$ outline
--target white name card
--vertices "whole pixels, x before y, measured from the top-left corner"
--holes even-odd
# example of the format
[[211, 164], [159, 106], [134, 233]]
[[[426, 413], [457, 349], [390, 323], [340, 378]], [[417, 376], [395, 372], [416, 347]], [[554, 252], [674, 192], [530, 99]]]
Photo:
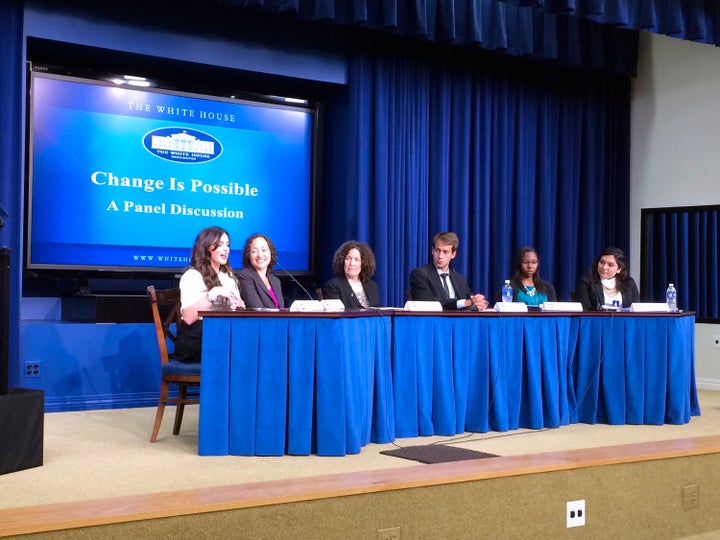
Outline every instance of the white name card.
[[439, 312], [443, 311], [441, 303], [437, 301], [407, 301], [405, 304], [403, 309], [406, 311], [418, 311]]
[[317, 300], [295, 300], [290, 307], [290, 312], [320, 312], [324, 311], [323, 307], [321, 302]]
[[578, 302], [544, 302], [541, 306], [542, 311], [556, 312], [583, 312], [582, 304]]
[[322, 309], [325, 311], [344, 311], [345, 307], [341, 299], [328, 299], [326, 300], [322, 300], [321, 303]]
[[495, 311], [500, 312], [528, 312], [528, 308], [526, 304], [522, 302], [497, 302], [494, 307]]
[[666, 303], [632, 303], [629, 309], [633, 312], [645, 313], [648, 312], [669, 312], [670, 310]]

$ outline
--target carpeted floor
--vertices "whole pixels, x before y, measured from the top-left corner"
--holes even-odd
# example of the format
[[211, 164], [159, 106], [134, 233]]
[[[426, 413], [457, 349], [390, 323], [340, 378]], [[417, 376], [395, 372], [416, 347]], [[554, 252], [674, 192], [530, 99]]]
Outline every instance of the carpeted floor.
[[467, 433], [453, 437], [433, 437], [397, 439], [394, 444], [369, 444], [360, 454], [341, 457], [296, 456], [270, 457], [202, 457], [197, 455], [198, 407], [188, 407], [180, 436], [171, 435], [173, 411], [168, 410], [157, 443], [148, 442], [156, 410], [150, 408], [52, 413], [45, 414], [44, 466], [0, 476], [0, 508], [5, 508], [212, 486], [389, 468], [426, 466], [411, 459], [402, 459], [380, 453], [398, 448], [440, 443], [475, 451], [506, 456], [720, 434], [720, 392], [700, 391], [701, 416], [684, 425], [642, 426], [616, 426], [579, 424], [544, 430], [521, 430], [502, 433]]

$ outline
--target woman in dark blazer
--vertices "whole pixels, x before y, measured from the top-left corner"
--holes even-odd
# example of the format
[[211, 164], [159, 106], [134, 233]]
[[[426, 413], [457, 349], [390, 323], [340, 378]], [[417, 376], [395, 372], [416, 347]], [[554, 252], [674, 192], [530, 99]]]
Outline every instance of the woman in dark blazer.
[[627, 259], [623, 251], [616, 247], [606, 247], [596, 259], [590, 270], [580, 278], [577, 284], [575, 294], [575, 300], [581, 303], [585, 311], [601, 310], [616, 303], [625, 308], [630, 307], [631, 304], [640, 300], [639, 290], [634, 280], [629, 274]]
[[371, 279], [376, 269], [376, 263], [373, 251], [367, 244], [353, 240], [344, 243], [338, 248], [333, 257], [333, 270], [336, 277], [328, 281], [325, 285], [323, 293], [323, 299], [341, 299], [346, 309], [361, 309], [380, 306], [379, 288], [376, 282]]
[[284, 303], [280, 279], [270, 272], [277, 262], [277, 250], [269, 238], [261, 234], [254, 234], [247, 239], [243, 253], [243, 269], [236, 274], [240, 285], [240, 293], [247, 309], [260, 309], [264, 308], [275, 309], [284, 308]]

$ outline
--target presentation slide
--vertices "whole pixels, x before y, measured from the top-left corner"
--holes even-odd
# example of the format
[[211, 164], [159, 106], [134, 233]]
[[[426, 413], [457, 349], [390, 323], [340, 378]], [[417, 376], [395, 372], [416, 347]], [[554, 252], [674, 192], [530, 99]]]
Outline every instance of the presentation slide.
[[195, 237], [202, 228], [215, 225], [225, 228], [231, 236], [231, 265], [241, 268], [244, 239], [257, 231], [270, 237], [277, 247], [281, 266], [293, 272], [309, 271], [310, 253], [314, 111], [307, 108], [131, 88], [34, 72], [31, 90], [31, 147], [27, 268], [130, 270], [179, 270], [186, 267]]

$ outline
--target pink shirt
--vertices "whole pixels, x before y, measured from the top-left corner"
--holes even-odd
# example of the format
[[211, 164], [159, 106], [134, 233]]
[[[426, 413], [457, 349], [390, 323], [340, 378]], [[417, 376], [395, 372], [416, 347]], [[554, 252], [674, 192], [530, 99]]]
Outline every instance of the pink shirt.
[[277, 308], [279, 307], [279, 303], [276, 295], [274, 291], [271, 286], [269, 288], [268, 286], [268, 291], [273, 300], [275, 307]]

